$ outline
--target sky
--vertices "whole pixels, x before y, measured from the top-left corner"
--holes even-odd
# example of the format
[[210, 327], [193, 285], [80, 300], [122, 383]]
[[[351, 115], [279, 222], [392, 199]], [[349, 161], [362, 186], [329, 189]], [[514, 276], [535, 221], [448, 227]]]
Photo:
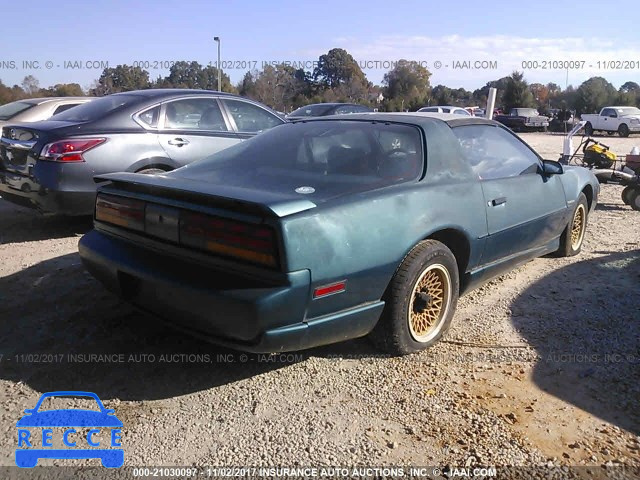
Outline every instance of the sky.
[[526, 81], [577, 86], [591, 76], [603, 76], [617, 87], [630, 80], [640, 83], [640, 44], [637, 33], [640, 4], [606, 8], [606, 2], [582, 0], [578, 3], [540, 0], [524, 2], [460, 0], [455, 2], [420, 0], [390, 1], [366, 0], [313, 2], [281, 0], [206, 1], [108, 0], [102, 4], [68, 0], [49, 1], [33, 0], [27, 3], [7, 2], [0, 11], [0, 79], [6, 85], [20, 84], [26, 75], [34, 75], [44, 88], [58, 83], [78, 83], [86, 89], [98, 78], [104, 67], [138, 62], [149, 71], [151, 79], [166, 75], [170, 61], [195, 60], [204, 65], [217, 62], [217, 46], [213, 36], [219, 36], [224, 70], [235, 84], [250, 69], [284, 61], [312, 69], [319, 56], [336, 47], [346, 49], [360, 65], [370, 81], [380, 85], [386, 72], [400, 59], [415, 60], [432, 72], [431, 84], [473, 90], [516, 70], [524, 72]]

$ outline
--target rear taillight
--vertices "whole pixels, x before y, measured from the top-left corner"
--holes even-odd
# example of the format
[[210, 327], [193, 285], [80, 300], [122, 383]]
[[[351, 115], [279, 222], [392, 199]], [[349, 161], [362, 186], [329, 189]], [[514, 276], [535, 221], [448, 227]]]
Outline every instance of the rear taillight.
[[99, 194], [96, 199], [95, 216], [96, 220], [109, 223], [131, 229], [141, 231], [145, 231], [145, 202], [129, 198], [104, 194]]
[[[175, 235], [165, 232], [165, 239], [171, 237], [173, 243], [177, 237], [179, 245], [270, 267], [278, 267], [278, 248], [274, 229], [265, 225], [256, 225], [183, 210], [178, 213], [180, 221], [174, 223], [176, 230]], [[150, 229], [150, 225], [145, 225], [147, 202], [140, 200], [103, 193], [99, 193], [96, 199], [95, 220], [154, 235]], [[157, 204], [149, 203], [149, 207]]]
[[68, 139], [50, 143], [44, 146], [41, 152], [40, 159], [59, 162], [84, 162], [83, 153], [105, 142], [106, 138], [85, 138], [81, 139]]
[[271, 267], [277, 266], [277, 248], [275, 234], [272, 228], [262, 225], [255, 225], [219, 218], [197, 213], [183, 212], [180, 222], [180, 244], [226, 256], [234, 257]]

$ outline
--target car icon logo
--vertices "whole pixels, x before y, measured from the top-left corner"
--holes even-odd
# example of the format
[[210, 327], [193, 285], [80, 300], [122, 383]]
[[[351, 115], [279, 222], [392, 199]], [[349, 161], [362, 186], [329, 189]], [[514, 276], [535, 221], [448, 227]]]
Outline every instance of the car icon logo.
[[[45, 393], [41, 396], [33, 409], [26, 409], [25, 414], [16, 424], [18, 431], [18, 446], [15, 453], [16, 466], [24, 468], [34, 468], [40, 458], [59, 459], [86, 459], [99, 458], [103, 466], [109, 468], [118, 468], [124, 464], [124, 452], [120, 442], [123, 423], [116, 417], [114, 409], [106, 409], [100, 399], [95, 393], [78, 391], [58, 391]], [[71, 409], [40, 410], [43, 402], [51, 397], [88, 397], [94, 399], [100, 410]], [[54, 448], [54, 429], [64, 431], [58, 440], [62, 442], [65, 448]], [[85, 435], [77, 429], [87, 430]], [[37, 429], [41, 432], [36, 434]]]

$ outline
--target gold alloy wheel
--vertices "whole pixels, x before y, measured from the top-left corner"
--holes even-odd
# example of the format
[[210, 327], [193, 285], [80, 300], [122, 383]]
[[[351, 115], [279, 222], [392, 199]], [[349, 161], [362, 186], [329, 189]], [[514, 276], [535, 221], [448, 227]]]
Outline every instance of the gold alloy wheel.
[[443, 265], [435, 264], [425, 269], [421, 274], [414, 286], [409, 305], [408, 320], [409, 328], [412, 338], [416, 341], [422, 343], [429, 341], [438, 333], [449, 310], [451, 297], [451, 280], [447, 269]]
[[575, 250], [579, 249], [582, 243], [585, 228], [586, 224], [586, 213], [584, 205], [580, 204], [577, 208], [573, 219], [571, 230], [571, 248]]

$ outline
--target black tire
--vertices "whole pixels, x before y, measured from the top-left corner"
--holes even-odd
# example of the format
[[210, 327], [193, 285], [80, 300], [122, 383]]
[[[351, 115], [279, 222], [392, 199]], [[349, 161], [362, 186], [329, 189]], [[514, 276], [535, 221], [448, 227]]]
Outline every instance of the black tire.
[[584, 127], [586, 137], [587, 136], [592, 136], [594, 131], [593, 128], [592, 124], [589, 122], [587, 122]]
[[440, 242], [433, 240], [425, 240], [414, 247], [407, 255], [394, 275], [384, 295], [385, 305], [382, 315], [371, 335], [372, 341], [380, 348], [394, 355], [404, 355], [420, 351], [437, 343], [448, 330], [455, 312], [459, 293], [459, 274], [456, 259], [450, 249]]
[[626, 124], [622, 123], [624, 124], [619, 125], [618, 132], [619, 136], [622, 137], [628, 137], [630, 132], [629, 129], [629, 128]]
[[630, 198], [630, 202], [629, 204], [633, 210], [640, 211], [640, 189], [636, 188], [635, 188], [629, 196]]
[[158, 168], [145, 168], [136, 172], [136, 173], [152, 175], [166, 173], [166, 171], [162, 169]]
[[572, 213], [571, 219], [561, 236], [560, 241], [560, 246], [556, 254], [562, 257], [568, 257], [577, 255], [581, 250], [584, 240], [588, 219], [588, 203], [584, 193], [580, 193], [577, 200], [576, 205]]
[[617, 132], [613, 131], [607, 131], [607, 134], [610, 136], [612, 136]]
[[623, 189], [623, 190], [621, 194], [622, 201], [627, 205], [631, 205], [631, 196], [637, 189], [633, 186], [628, 186]]

